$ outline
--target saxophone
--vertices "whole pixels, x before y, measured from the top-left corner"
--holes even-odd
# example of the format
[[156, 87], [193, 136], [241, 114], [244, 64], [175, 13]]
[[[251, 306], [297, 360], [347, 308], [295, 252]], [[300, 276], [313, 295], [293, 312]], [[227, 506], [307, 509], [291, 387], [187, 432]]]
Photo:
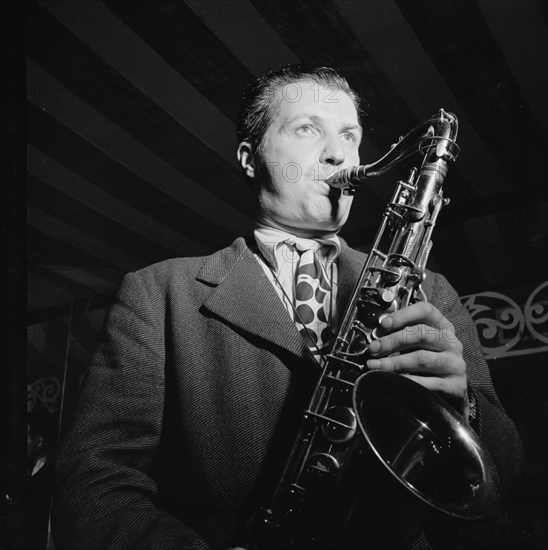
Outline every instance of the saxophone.
[[424, 157], [420, 169], [413, 168], [407, 180], [399, 182], [385, 211], [372, 248], [343, 317], [332, 351], [324, 358], [322, 371], [302, 419], [302, 424], [270, 503], [259, 511], [251, 538], [246, 543], [247, 549], [268, 550], [346, 549], [364, 547], [364, 540], [373, 548], [394, 548], [412, 543], [427, 517], [437, 513], [463, 519], [479, 519], [489, 514], [498, 501], [498, 479], [494, 464], [475, 433], [458, 413], [442, 399], [419, 384], [397, 374], [367, 370], [368, 346], [378, 336], [379, 316], [427, 299], [421, 287], [425, 274], [425, 267], [432, 244], [431, 237], [439, 211], [448, 201], [443, 195], [442, 188], [449, 162], [456, 159], [459, 149], [456, 143], [458, 124], [456, 116], [441, 109], [437, 114], [424, 121], [399, 140], [382, 158], [371, 164], [342, 170], [326, 181], [330, 185], [351, 194], [369, 179], [385, 172], [405, 158], [417, 152]]

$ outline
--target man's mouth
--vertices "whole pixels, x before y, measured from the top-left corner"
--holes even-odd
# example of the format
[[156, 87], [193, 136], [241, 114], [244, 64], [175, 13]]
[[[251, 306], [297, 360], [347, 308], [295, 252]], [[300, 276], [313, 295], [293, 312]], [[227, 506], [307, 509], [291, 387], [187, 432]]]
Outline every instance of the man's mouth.
[[338, 198], [340, 194], [340, 189], [329, 186], [323, 179], [321, 180], [315, 180], [315, 184], [319, 187], [318, 188], [322, 195], [332, 198]]

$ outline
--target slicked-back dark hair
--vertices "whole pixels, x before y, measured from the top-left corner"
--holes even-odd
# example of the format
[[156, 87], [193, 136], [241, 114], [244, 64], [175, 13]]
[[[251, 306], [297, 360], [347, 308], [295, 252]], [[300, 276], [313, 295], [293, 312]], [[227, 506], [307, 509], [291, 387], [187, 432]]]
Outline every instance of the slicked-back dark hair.
[[296, 83], [307, 79], [329, 90], [345, 92], [352, 100], [356, 108], [359, 119], [361, 115], [361, 100], [357, 93], [351, 88], [347, 80], [334, 69], [329, 67], [312, 67], [304, 65], [288, 65], [282, 68], [272, 71], [254, 81], [245, 89], [238, 119], [237, 134], [239, 142], [246, 141], [250, 143], [254, 151], [261, 155], [265, 134], [279, 107], [281, 99], [277, 91], [286, 89], [291, 100], [295, 100], [300, 90], [289, 88]]

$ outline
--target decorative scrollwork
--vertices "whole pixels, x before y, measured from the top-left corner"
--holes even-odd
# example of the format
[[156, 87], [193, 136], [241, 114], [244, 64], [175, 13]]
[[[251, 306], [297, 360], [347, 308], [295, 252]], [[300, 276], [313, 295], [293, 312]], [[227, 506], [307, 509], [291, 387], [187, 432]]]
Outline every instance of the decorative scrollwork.
[[[548, 345], [548, 280], [537, 287], [529, 297], [524, 307], [525, 319], [528, 329], [534, 337]], [[536, 327], [544, 327], [544, 333], [542, 333], [540, 328]], [[543, 291], [545, 291], [543, 297]]]
[[[484, 352], [487, 357], [494, 357], [504, 353], [515, 346], [521, 339], [525, 324], [521, 308], [510, 298], [502, 294], [494, 292], [485, 292], [480, 294], [470, 295], [462, 298], [463, 304], [469, 311], [476, 326]], [[510, 333], [510, 337], [502, 339], [501, 335]]]
[[61, 389], [61, 385], [58, 377], [46, 377], [35, 380], [33, 383], [27, 386], [27, 409], [30, 413], [34, 408], [39, 400], [49, 412], [56, 412], [60, 407], [59, 398]]
[[547, 350], [548, 346], [539, 345], [539, 343], [548, 344], [548, 291], [544, 297], [541, 293], [548, 289], [548, 280], [537, 287], [528, 297], [523, 309], [512, 299], [504, 294], [493, 292], [485, 292], [461, 297], [462, 303], [469, 311], [476, 326], [485, 355], [487, 359], [503, 356], [534, 353]]

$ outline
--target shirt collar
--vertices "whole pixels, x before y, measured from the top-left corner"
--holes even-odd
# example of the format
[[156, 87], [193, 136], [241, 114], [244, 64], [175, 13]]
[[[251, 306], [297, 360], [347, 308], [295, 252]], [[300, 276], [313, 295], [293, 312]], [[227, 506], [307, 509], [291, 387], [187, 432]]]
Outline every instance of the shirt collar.
[[[288, 232], [278, 229], [261, 225], [257, 225], [254, 231], [255, 240], [260, 251], [264, 258], [274, 270], [278, 270], [280, 260], [284, 259], [288, 252], [283, 250], [285, 241], [294, 241], [297, 237]], [[309, 239], [317, 242], [324, 246], [319, 249], [319, 254], [322, 261], [327, 267], [334, 262], [341, 252], [340, 238], [336, 235], [331, 236]], [[285, 258], [293, 263], [295, 260], [292, 258]]]

